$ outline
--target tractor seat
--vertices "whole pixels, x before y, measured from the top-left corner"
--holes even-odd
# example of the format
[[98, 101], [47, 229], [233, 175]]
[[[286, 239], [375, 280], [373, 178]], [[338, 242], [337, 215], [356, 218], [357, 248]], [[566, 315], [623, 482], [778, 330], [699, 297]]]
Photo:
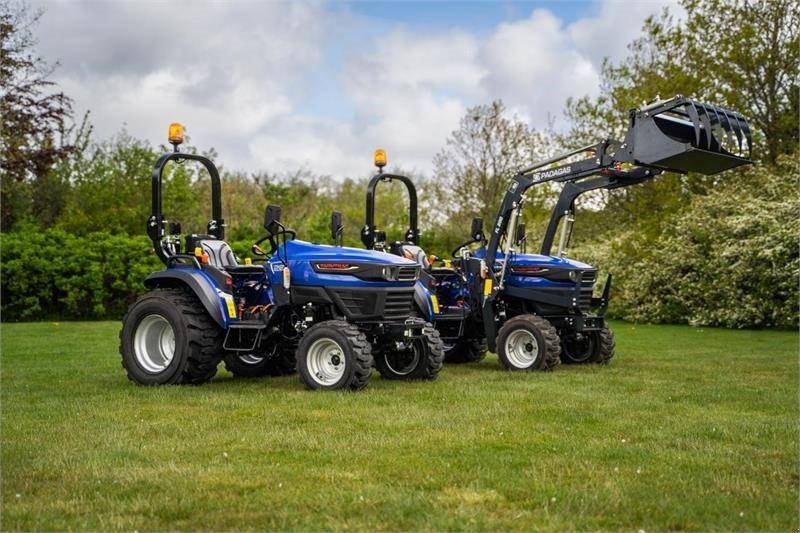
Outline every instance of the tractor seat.
[[237, 260], [230, 247], [225, 241], [213, 239], [203, 239], [199, 243], [204, 252], [209, 256], [209, 265], [233, 275], [256, 274], [260, 274], [264, 272], [264, 265], [239, 265]]
[[238, 266], [238, 262], [229, 245], [225, 241], [213, 239], [205, 239], [198, 242], [201, 248], [208, 256], [210, 265], [220, 269], [225, 269], [229, 267], [234, 267]]
[[431, 269], [431, 265], [428, 259], [428, 256], [420, 246], [404, 244], [401, 246], [402, 256], [419, 264], [423, 270], [429, 271]]

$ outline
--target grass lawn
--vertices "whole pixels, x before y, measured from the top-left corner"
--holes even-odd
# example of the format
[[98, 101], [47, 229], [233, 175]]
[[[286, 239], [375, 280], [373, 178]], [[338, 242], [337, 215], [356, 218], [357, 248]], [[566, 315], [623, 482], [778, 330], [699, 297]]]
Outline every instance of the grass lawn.
[[207, 386], [144, 388], [128, 383], [117, 357], [118, 322], [2, 324], [2, 530], [348, 529], [369, 530], [581, 530], [593, 529], [666, 530], [798, 530], [798, 336], [793, 332], [737, 331], [617, 323], [618, 353], [609, 368], [560, 366], [550, 373], [514, 374], [500, 371], [495, 356], [478, 365], [446, 367], [436, 382], [406, 384], [382, 380], [376, 375], [363, 393], [314, 393], [303, 390], [296, 377], [237, 381], [224, 371]]

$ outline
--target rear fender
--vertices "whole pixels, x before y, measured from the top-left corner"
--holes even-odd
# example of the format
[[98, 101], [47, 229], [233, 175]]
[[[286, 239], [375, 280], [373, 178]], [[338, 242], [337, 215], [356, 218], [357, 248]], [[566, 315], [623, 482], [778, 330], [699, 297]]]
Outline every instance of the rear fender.
[[195, 269], [173, 268], [152, 273], [145, 279], [144, 284], [148, 289], [159, 288], [182, 288], [189, 291], [195, 295], [215, 322], [223, 328], [227, 327], [229, 319], [236, 314], [232, 296], [218, 289], [211, 278], [200, 271]]

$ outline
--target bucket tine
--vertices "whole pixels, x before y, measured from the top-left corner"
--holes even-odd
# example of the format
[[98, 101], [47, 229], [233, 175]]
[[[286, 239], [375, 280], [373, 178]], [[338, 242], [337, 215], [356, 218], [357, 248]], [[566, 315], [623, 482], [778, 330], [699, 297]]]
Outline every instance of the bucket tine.
[[729, 116], [727, 110], [723, 108], [720, 108], [724, 122], [724, 127], [725, 135], [727, 140], [725, 150], [731, 153], [735, 153], [733, 152], [735, 145], [733, 138], [733, 131], [732, 133], [733, 126]]
[[695, 146], [699, 147], [700, 143], [700, 118], [699, 120], [697, 109], [694, 101], [688, 100], [685, 107], [688, 115], [693, 125], [695, 134]]
[[732, 111], [729, 111], [731, 117], [735, 122], [735, 126], [733, 127], [737, 140], [738, 150], [738, 154], [743, 154], [742, 137], [742, 124], [740, 120], [740, 115]]
[[[698, 109], [702, 112], [701, 119], [702, 124], [705, 130], [706, 136], [706, 149], [711, 149], [711, 124], [709, 116], [707, 107], [702, 104], [698, 104]], [[698, 145], [699, 148], [699, 142]]]
[[738, 115], [741, 123], [743, 124], [743, 130], [745, 137], [747, 141], [747, 157], [750, 157], [752, 150], [752, 141], [751, 132], [748, 124], [746, 120], [742, 115]]

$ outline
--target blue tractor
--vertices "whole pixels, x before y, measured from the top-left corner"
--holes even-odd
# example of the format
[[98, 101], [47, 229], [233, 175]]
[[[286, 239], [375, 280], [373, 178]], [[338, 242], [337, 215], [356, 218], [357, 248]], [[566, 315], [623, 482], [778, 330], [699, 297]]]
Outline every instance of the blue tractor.
[[[615, 338], [604, 317], [610, 299], [611, 275], [606, 279], [602, 293], [596, 296], [597, 268], [563, 256], [571, 234], [576, 199], [588, 191], [626, 187], [652, 179], [665, 171], [712, 174], [749, 163], [751, 136], [746, 120], [738, 113], [678, 96], [631, 112], [628, 132], [622, 142], [607, 140], [546, 160], [521, 171], [510, 180], [488, 240], [484, 238], [482, 220], [474, 218], [469, 240], [457, 248], [440, 268], [419, 249], [416, 194], [410, 178], [379, 172], [368, 182], [366, 223], [362, 230], [362, 241], [367, 248], [385, 250], [414, 260], [423, 267], [419, 283], [430, 291], [438, 307], [425, 306], [424, 298], [418, 297], [418, 307], [440, 331], [445, 344], [448, 362], [480, 361], [488, 348], [497, 352], [502, 365], [509, 370], [547, 370], [562, 361], [566, 363], [606, 363], [614, 356]], [[410, 226], [404, 241], [386, 242], [386, 234], [374, 226], [374, 196], [377, 183], [398, 180], [407, 185], [410, 201]], [[526, 253], [526, 231], [520, 221], [526, 191], [533, 186], [552, 181], [564, 184], [548, 225], [539, 255]], [[561, 233], [558, 251], [552, 256], [552, 247], [560, 225]]]
[[[606, 140], [545, 160], [519, 172], [509, 181], [486, 247], [474, 255], [493, 267], [484, 269], [484, 278], [473, 284], [474, 305], [480, 309], [484, 332], [491, 350], [496, 350], [503, 366], [510, 370], [548, 369], [561, 360], [568, 363], [606, 363], [614, 355], [615, 339], [604, 317], [610, 299], [611, 279], [610, 274], [599, 297], [594, 295], [597, 268], [563, 257], [571, 233], [576, 198], [588, 191], [626, 187], [647, 181], [665, 172], [715, 174], [750, 162], [751, 134], [746, 119], [736, 112], [679, 96], [630, 111], [628, 131], [623, 141]], [[559, 182], [564, 184], [551, 216], [539, 254], [524, 254], [525, 232], [520, 225], [525, 192], [531, 187], [547, 182]], [[559, 248], [554, 257], [551, 250], [559, 224], [561, 228]]]
[[[386, 152], [379, 148], [375, 153], [375, 161], [378, 171], [368, 182], [366, 196], [365, 223], [361, 230], [361, 239], [366, 249], [382, 251], [414, 261], [420, 266], [420, 277], [416, 284], [415, 301], [418, 313], [432, 323], [439, 332], [444, 345], [445, 363], [477, 362], [485, 357], [487, 349], [485, 337], [481, 334], [480, 323], [473, 323], [480, 317], [473, 305], [470, 293], [473, 278], [480, 273], [476, 268], [470, 269], [468, 258], [463, 257], [462, 249], [476, 242], [483, 242], [482, 219], [473, 219], [471, 239], [453, 251], [453, 259], [440, 262], [436, 257], [427, 255], [420, 245], [420, 232], [418, 224], [418, 202], [416, 189], [412, 180], [404, 175], [383, 172], [386, 161]], [[402, 240], [387, 240], [386, 232], [377, 227], [375, 217], [376, 190], [380, 183], [390, 183], [394, 181], [399, 182], [405, 187], [409, 199], [408, 226]], [[479, 263], [473, 262], [473, 267], [480, 267]]]
[[[265, 235], [252, 248], [263, 264], [240, 263], [224, 239], [220, 180], [217, 168], [209, 158], [177, 151], [183, 139], [182, 125], [170, 126], [170, 141], [176, 149], [158, 159], [152, 174], [152, 213], [147, 222], [147, 233], [166, 269], [150, 274], [144, 283], [148, 291], [128, 309], [120, 334], [122, 363], [130, 379], [138, 384], [201, 383], [211, 380], [223, 358], [228, 369], [238, 376], [278, 375], [297, 370], [302, 382], [310, 389], [360, 389], [367, 385], [374, 366], [385, 379], [434, 379], [443, 365], [443, 346], [438, 332], [425, 320], [414, 315], [415, 284], [421, 274], [419, 264], [407, 259], [367, 250], [309, 243], [295, 239], [295, 232], [282, 224], [278, 205], [265, 208]], [[181, 235], [180, 223], [169, 224], [162, 213], [161, 187], [163, 170], [169, 161], [196, 161], [204, 166], [211, 179], [212, 218], [204, 234]], [[332, 235], [341, 234], [341, 218], [332, 217]], [[270, 243], [265, 251], [260, 245]]]

